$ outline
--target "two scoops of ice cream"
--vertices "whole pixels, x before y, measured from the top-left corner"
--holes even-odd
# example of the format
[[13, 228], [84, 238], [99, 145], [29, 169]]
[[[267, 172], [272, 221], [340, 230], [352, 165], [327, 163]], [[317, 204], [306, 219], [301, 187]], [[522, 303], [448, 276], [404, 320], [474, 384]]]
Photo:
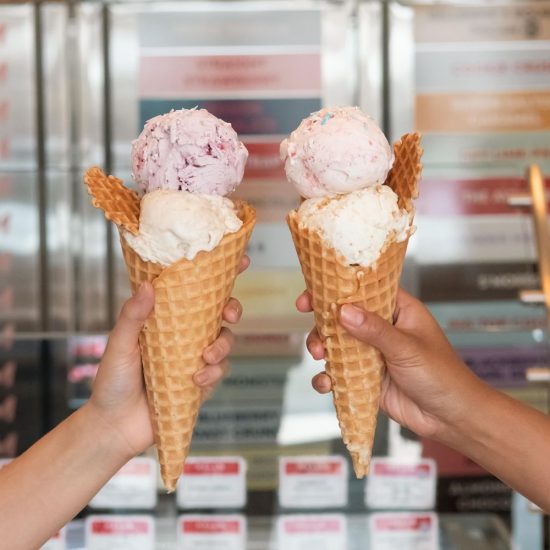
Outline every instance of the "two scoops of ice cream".
[[[155, 306], [142, 331], [140, 341], [147, 394], [163, 481], [168, 490], [173, 491], [182, 471], [201, 401], [200, 391], [192, 381], [193, 374], [203, 366], [202, 351], [219, 335], [222, 310], [232, 290], [239, 264], [255, 222], [255, 212], [248, 203], [227, 198], [242, 179], [248, 153], [231, 126], [201, 109], [175, 111], [150, 119], [133, 145], [132, 167], [134, 179], [142, 191], [141, 196], [95, 167], [87, 171], [85, 178], [94, 205], [103, 209], [107, 218], [116, 223], [133, 292], [146, 280], [155, 286]], [[337, 308], [344, 303], [356, 303], [391, 319], [407, 240], [413, 230], [412, 200], [416, 195], [421, 153], [418, 134], [407, 135], [392, 149], [376, 124], [356, 107], [323, 109], [305, 119], [281, 145], [281, 154], [289, 181], [294, 184], [304, 200], [297, 210], [290, 212], [287, 219], [309, 291], [312, 295], [316, 323], [326, 348], [327, 370], [333, 381], [334, 400], [344, 440], [351, 453], [358, 477], [367, 473], [376, 419], [383, 362], [380, 352], [353, 339], [337, 323]]]

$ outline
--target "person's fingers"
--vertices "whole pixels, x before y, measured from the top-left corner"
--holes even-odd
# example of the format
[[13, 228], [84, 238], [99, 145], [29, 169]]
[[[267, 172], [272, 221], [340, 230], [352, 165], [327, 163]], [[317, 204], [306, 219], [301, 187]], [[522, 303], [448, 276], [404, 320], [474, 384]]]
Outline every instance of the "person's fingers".
[[238, 300], [234, 298], [230, 298], [224, 308], [222, 314], [224, 320], [230, 323], [234, 324], [239, 322], [241, 318], [243, 309], [242, 310], [242, 306]]
[[308, 350], [312, 356], [314, 360], [319, 360], [324, 358], [324, 346], [318, 332], [316, 328], [313, 328], [306, 338], [306, 346]]
[[311, 297], [308, 291], [305, 291], [297, 297], [295, 304], [298, 311], [304, 313], [311, 312], [312, 308]]
[[217, 364], [207, 365], [194, 374], [193, 379], [195, 384], [204, 389], [206, 389], [217, 384], [222, 379], [228, 375], [229, 371], [229, 362], [225, 359]]
[[204, 350], [203, 357], [206, 362], [211, 365], [215, 365], [222, 362], [230, 352], [234, 341], [234, 337], [231, 331], [226, 327], [223, 326], [218, 337], [213, 343]]
[[151, 311], [154, 305], [154, 289], [150, 282], [144, 282], [140, 287], [136, 295], [126, 301], [122, 308], [118, 319], [113, 329], [110, 334], [107, 348], [105, 353], [117, 355], [125, 355], [133, 352], [138, 342], [139, 335], [144, 323]]
[[239, 265], [238, 270], [238, 274], [242, 273], [243, 272], [249, 267], [250, 263], [250, 259], [247, 255], [243, 255], [243, 256]]
[[312, 380], [312, 386], [318, 393], [325, 394], [331, 391], [332, 387], [332, 382], [329, 376], [323, 371], [314, 376]]
[[341, 324], [349, 333], [365, 343], [372, 345], [379, 349], [388, 361], [408, 343], [408, 338], [399, 330], [376, 314], [368, 312], [350, 304], [346, 304], [341, 307], [339, 317]]

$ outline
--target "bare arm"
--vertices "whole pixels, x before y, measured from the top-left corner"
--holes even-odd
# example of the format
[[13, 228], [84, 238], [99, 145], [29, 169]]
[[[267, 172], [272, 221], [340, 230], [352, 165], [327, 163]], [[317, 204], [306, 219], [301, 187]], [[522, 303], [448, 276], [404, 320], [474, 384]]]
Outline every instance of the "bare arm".
[[[91, 398], [87, 403], [0, 472], [0, 547], [12, 550], [26, 550], [39, 547], [77, 514], [109, 479], [132, 457], [146, 450], [154, 442], [144, 387], [138, 343], [138, 335], [154, 303], [154, 288], [146, 282], [135, 296], [126, 303], [112, 332], [95, 381]], [[194, 382], [202, 388], [205, 397], [228, 370], [227, 358], [232, 346], [232, 335], [229, 329], [223, 327], [218, 339], [202, 352], [206, 366], [194, 375]], [[242, 308], [237, 300], [230, 298], [223, 312], [224, 321], [235, 323], [240, 320]], [[249, 260], [245, 256], [239, 271], [246, 269]]]
[[57, 531], [77, 514], [110, 478], [119, 469], [132, 457], [128, 445], [113, 428], [105, 424], [103, 417], [95, 412], [92, 406], [86, 404], [38, 442], [25, 453], [0, 471], [0, 528], [3, 545], [14, 550], [40, 547]]

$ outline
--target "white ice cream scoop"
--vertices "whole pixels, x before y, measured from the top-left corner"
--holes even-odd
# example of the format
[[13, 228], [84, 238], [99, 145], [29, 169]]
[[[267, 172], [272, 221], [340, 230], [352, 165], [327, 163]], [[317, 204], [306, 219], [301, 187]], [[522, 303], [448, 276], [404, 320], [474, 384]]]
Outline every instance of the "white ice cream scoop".
[[143, 260], [157, 263], [167, 266], [182, 258], [193, 259], [199, 251], [209, 251], [216, 247], [226, 234], [238, 231], [242, 225], [231, 200], [217, 195], [204, 195], [182, 191], [158, 190], [146, 194], [142, 197], [138, 236], [127, 232], [122, 235]]
[[412, 213], [398, 207], [396, 194], [386, 185], [378, 185], [332, 198], [314, 198], [304, 201], [298, 210], [298, 222], [300, 227], [306, 227], [319, 233], [331, 247], [339, 251], [350, 265], [372, 266], [379, 257], [385, 245], [390, 242], [401, 242], [409, 237], [413, 229], [411, 225]]

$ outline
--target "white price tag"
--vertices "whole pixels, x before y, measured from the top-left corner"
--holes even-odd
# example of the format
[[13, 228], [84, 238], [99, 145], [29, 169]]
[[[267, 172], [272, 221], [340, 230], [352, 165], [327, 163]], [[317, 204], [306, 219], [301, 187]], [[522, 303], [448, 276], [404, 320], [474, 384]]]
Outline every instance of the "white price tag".
[[41, 550], [66, 550], [66, 532], [65, 528], [63, 528], [52, 537], [49, 540], [46, 544], [41, 547]]
[[371, 515], [369, 525], [369, 549], [374, 550], [416, 550], [439, 550], [439, 537], [437, 516], [433, 513], [412, 513], [379, 513]]
[[277, 550], [309, 550], [313, 548], [317, 550], [347, 550], [347, 533], [345, 516], [333, 514], [311, 514], [309, 515], [284, 515], [279, 517], [277, 523]]
[[178, 550], [245, 550], [246, 544], [246, 521], [244, 516], [238, 515], [183, 515], [178, 518]]
[[86, 517], [86, 550], [154, 550], [155, 544], [155, 531], [153, 518], [149, 516], [139, 515], [118, 516], [100, 515], [94, 515]]
[[346, 507], [348, 499], [348, 465], [344, 458], [339, 455], [327, 456], [281, 457], [279, 463], [279, 502], [281, 507], [288, 508], [329, 508]]
[[184, 466], [184, 475], [180, 478], [177, 488], [177, 504], [179, 508], [187, 509], [192, 508], [239, 508], [246, 505], [246, 461], [241, 457], [189, 457]]
[[123, 466], [99, 492], [90, 502], [89, 507], [97, 509], [152, 509], [156, 507], [157, 499], [156, 483], [157, 477], [157, 465], [154, 459], [146, 457], [136, 457]]
[[437, 477], [436, 472], [436, 463], [431, 459], [424, 459], [412, 462], [406, 462], [388, 458], [377, 458], [372, 459], [365, 488], [365, 504], [372, 509], [430, 509], [435, 507]]

